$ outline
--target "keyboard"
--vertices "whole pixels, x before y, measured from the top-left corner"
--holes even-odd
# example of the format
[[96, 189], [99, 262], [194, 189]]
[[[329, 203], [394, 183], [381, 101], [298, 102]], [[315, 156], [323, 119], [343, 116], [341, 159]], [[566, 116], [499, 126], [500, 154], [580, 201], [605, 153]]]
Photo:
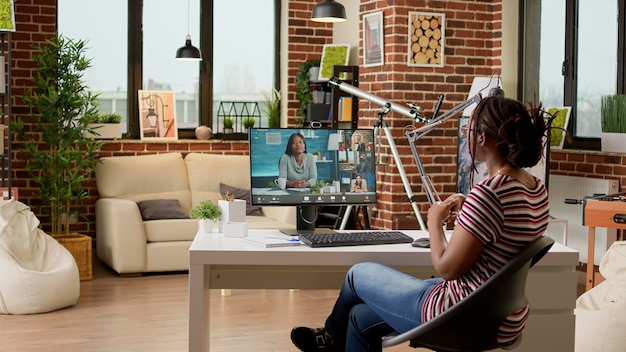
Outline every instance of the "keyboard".
[[408, 243], [413, 242], [413, 238], [399, 231], [365, 231], [361, 232], [348, 232], [325, 234], [318, 234], [314, 233], [310, 234], [302, 234], [298, 237], [302, 243], [313, 248], [322, 247], [352, 246], [367, 245], [389, 244]]

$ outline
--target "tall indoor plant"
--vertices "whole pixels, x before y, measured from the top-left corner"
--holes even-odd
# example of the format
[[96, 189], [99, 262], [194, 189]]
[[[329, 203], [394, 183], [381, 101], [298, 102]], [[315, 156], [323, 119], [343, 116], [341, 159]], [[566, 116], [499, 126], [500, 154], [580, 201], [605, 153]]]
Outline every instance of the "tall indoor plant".
[[91, 132], [87, 125], [95, 120], [97, 113], [97, 95], [92, 94], [82, 79], [85, 71], [90, 65], [92, 60], [85, 57], [86, 41], [66, 38], [60, 34], [51, 39], [47, 39], [44, 45], [35, 48], [37, 52], [33, 57], [37, 67], [33, 79], [34, 87], [27, 90], [24, 99], [32, 111], [34, 124], [27, 131], [24, 124], [20, 122], [15, 124], [15, 131], [21, 138], [26, 140], [20, 151], [27, 155], [27, 165], [31, 178], [39, 187], [42, 212], [49, 214], [52, 234], [69, 233], [70, 220], [88, 194], [83, 186], [98, 161], [97, 154], [101, 147], [101, 142], [85, 137], [85, 132]]
[[310, 70], [313, 67], [320, 67], [320, 60], [316, 59], [312, 59], [304, 62], [299, 65], [295, 80], [296, 94], [301, 106], [297, 108], [296, 114], [299, 115], [296, 119], [296, 123], [297, 127], [301, 127], [306, 119], [308, 105], [313, 102], [313, 99], [310, 86], [311, 77]]

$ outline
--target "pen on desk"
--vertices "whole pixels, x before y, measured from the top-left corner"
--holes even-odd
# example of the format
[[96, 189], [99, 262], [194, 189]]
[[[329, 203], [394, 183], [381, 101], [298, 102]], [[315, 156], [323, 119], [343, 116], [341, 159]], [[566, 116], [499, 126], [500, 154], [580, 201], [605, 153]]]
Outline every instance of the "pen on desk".
[[265, 238], [278, 239], [279, 239], [291, 242], [298, 242], [300, 241], [299, 238], [286, 237], [270, 236], [269, 236]]

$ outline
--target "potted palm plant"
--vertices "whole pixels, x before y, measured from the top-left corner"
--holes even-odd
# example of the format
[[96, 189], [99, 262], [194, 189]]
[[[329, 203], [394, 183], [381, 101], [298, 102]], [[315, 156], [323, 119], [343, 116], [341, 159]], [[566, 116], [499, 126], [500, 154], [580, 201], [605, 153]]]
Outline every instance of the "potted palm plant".
[[253, 116], [249, 116], [244, 118], [243, 117], [242, 123], [244, 128], [247, 130], [254, 127], [255, 122], [255, 118]]
[[281, 99], [280, 96], [280, 91], [273, 89], [271, 95], [266, 95], [261, 109], [268, 117], [268, 128], [280, 128], [280, 115], [281, 111], [280, 104]]
[[209, 199], [205, 201], [192, 208], [189, 215], [191, 219], [199, 219], [199, 231], [202, 233], [207, 233], [212, 232], [213, 224], [219, 220], [221, 216], [221, 208], [217, 205], [213, 204]]
[[[26, 133], [22, 122], [16, 122], [13, 129], [19, 138], [26, 141], [21, 145], [20, 152], [27, 155], [26, 164], [32, 180], [38, 187], [41, 202], [39, 206], [41, 213], [48, 215], [48, 223], [51, 235], [73, 252], [81, 271], [81, 279], [91, 279], [91, 257], [87, 256], [88, 263], [81, 263], [78, 258], [85, 257], [83, 252], [91, 253], [91, 237], [70, 232], [70, 220], [77, 218], [83, 201], [89, 197], [84, 184], [89, 180], [91, 172], [99, 160], [97, 155], [103, 143], [94, 139], [84, 137], [89, 125], [94, 120], [97, 113], [97, 95], [92, 94], [82, 79], [86, 69], [90, 67], [91, 60], [85, 57], [86, 41], [74, 40], [58, 35], [37, 48], [33, 58], [37, 67], [33, 78], [34, 88], [27, 89], [24, 99], [34, 115], [35, 127]], [[83, 273], [83, 266], [87, 266], [86, 273]], [[77, 241], [85, 244], [76, 246]]]
[[626, 95], [622, 94], [603, 96], [601, 99], [601, 122], [602, 132], [601, 145], [602, 151], [611, 152], [626, 152], [626, 139], [624, 135], [626, 132]]

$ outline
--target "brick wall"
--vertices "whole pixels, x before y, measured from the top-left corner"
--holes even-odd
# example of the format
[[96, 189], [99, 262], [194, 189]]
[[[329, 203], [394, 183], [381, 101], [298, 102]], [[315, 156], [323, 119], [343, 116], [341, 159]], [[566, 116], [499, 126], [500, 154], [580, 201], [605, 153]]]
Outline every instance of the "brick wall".
[[[399, 104], [412, 102], [425, 107], [427, 116], [431, 116], [434, 104], [440, 94], [445, 94], [442, 112], [465, 100], [474, 76], [491, 74], [499, 71], [500, 59], [501, 0], [483, 1], [466, 1], [402, 0], [390, 2], [385, 1], [361, 0], [360, 14], [383, 10], [385, 30], [385, 66], [366, 68], [360, 67], [359, 88]], [[28, 126], [34, 120], [21, 98], [30, 84], [34, 63], [31, 59], [33, 51], [32, 46], [42, 44], [45, 39], [54, 35], [56, 19], [55, 0], [27, 0], [15, 2], [18, 31], [13, 34], [12, 55], [13, 120], [20, 120]], [[289, 124], [293, 125], [298, 104], [293, 84], [298, 65], [307, 60], [320, 58], [323, 44], [332, 42], [332, 25], [312, 22], [309, 17], [313, 7], [319, 0], [290, 0], [287, 5], [289, 14], [288, 27], [288, 73], [289, 79], [287, 109]], [[407, 67], [407, 17], [409, 11], [437, 12], [446, 14], [445, 66], [441, 68]], [[455, 191], [457, 122], [452, 119], [419, 141], [418, 149], [428, 174], [443, 197]], [[554, 173], [590, 177], [618, 178], [623, 186], [626, 181], [626, 157], [595, 152], [567, 151], [553, 151], [550, 169]], [[380, 199], [372, 214], [372, 226], [378, 228], [391, 228], [393, 216], [399, 214], [413, 214], [398, 172], [388, 147], [383, 143], [382, 164], [379, 168], [378, 193]], [[212, 140], [208, 142], [182, 140], [169, 143], [144, 143], [140, 141], [122, 141], [106, 143], [100, 155], [134, 155], [171, 152], [199, 152], [227, 154], [247, 154], [247, 143]], [[399, 114], [389, 113], [384, 120], [390, 127], [421, 211], [425, 217], [427, 204], [415, 164], [403, 128], [412, 122]], [[12, 159], [13, 173], [13, 185], [19, 188], [20, 200], [30, 205], [39, 217], [39, 201], [37, 188], [28, 177], [24, 161], [28, 156], [16, 153], [20, 143], [14, 142]], [[87, 186], [91, 198], [85, 202], [84, 212], [88, 217], [71, 229], [94, 236], [95, 229], [94, 204], [97, 199], [95, 179], [91, 178]], [[359, 126], [374, 127], [380, 107], [361, 99], [359, 107]], [[36, 136], [36, 131], [30, 131], [30, 136]], [[359, 54], [362, 65], [362, 50]]]

